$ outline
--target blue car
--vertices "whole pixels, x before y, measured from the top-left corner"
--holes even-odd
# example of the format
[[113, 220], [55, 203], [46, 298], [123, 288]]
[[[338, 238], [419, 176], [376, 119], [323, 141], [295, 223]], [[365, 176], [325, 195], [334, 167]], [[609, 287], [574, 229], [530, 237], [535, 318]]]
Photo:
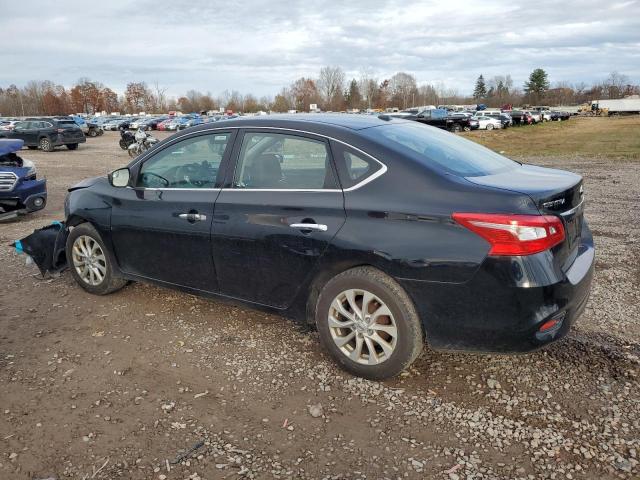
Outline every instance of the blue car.
[[20, 139], [0, 139], [0, 221], [15, 217], [19, 214], [28, 213], [43, 209], [46, 204], [47, 196], [46, 179], [37, 179], [36, 167], [31, 161], [23, 159], [15, 153], [22, 149], [24, 141]]

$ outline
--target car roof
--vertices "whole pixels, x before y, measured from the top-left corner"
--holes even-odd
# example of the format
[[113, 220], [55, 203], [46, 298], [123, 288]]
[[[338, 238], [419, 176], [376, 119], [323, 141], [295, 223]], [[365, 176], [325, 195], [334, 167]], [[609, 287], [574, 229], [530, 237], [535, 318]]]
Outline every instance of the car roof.
[[189, 131], [206, 130], [211, 129], [214, 124], [216, 128], [233, 127], [257, 127], [275, 127], [297, 129], [321, 133], [327, 130], [349, 130], [356, 131], [380, 126], [392, 123], [408, 123], [408, 121], [382, 114], [378, 116], [350, 114], [274, 114], [262, 116], [239, 117], [227, 120], [222, 120], [212, 124], [208, 123], [191, 128]]

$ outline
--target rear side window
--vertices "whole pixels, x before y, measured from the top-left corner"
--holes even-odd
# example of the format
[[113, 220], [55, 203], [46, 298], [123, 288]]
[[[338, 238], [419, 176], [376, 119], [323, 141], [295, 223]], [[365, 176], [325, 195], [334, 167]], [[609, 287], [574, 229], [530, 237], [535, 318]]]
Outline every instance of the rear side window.
[[343, 144], [336, 142], [332, 142], [332, 147], [342, 187], [346, 189], [356, 185], [372, 175], [382, 167], [381, 164], [365, 154]]
[[247, 132], [244, 136], [242, 146], [235, 173], [234, 188], [259, 189], [310, 189], [337, 189], [337, 183], [331, 164], [331, 158], [326, 142], [301, 136], [275, 133]]
[[58, 121], [57, 123], [59, 128], [63, 128], [67, 129], [72, 128], [77, 128], [77, 124], [73, 121]]
[[485, 176], [507, 171], [516, 168], [519, 164], [476, 143], [447, 132], [416, 123], [407, 122], [373, 128], [362, 131], [364, 135], [376, 142], [381, 142], [387, 146], [404, 153], [429, 167], [463, 177]]

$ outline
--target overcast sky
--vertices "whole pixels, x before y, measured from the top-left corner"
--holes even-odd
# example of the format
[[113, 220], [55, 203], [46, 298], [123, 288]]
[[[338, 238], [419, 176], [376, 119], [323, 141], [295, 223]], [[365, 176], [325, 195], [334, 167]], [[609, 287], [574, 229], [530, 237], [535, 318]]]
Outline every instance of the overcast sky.
[[81, 77], [90, 77], [121, 93], [129, 81], [144, 81], [167, 88], [167, 94], [176, 96], [192, 88], [217, 95], [226, 89], [269, 96], [301, 76], [316, 77], [323, 65], [340, 65], [348, 75], [358, 78], [363, 70], [380, 80], [402, 70], [414, 74], [419, 84], [441, 82], [463, 93], [471, 93], [476, 76], [512, 75], [515, 85], [520, 87], [532, 69], [540, 66], [549, 72], [549, 80], [590, 83], [604, 79], [613, 70], [628, 76], [634, 83], [640, 83], [640, 0], [572, 0], [392, 1], [374, 0], [345, 2], [277, 0], [218, 1], [108, 0], [75, 2], [58, 0], [42, 10], [43, 2], [34, 0], [0, 0], [0, 30], [3, 44], [0, 50], [0, 86], [21, 85], [32, 79], [49, 80], [68, 86]]

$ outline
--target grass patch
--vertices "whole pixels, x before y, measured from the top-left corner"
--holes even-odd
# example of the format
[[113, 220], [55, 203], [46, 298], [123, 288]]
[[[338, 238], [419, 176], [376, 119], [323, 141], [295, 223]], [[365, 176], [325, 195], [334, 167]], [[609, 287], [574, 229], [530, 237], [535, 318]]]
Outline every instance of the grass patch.
[[588, 156], [604, 156], [627, 159], [640, 159], [640, 115], [617, 117], [572, 117], [569, 121], [559, 122], [550, 122], [529, 126], [509, 128], [505, 130], [483, 131], [475, 131], [464, 134], [466, 138], [477, 142], [495, 151], [514, 157], [534, 155], [539, 156], [573, 155]]

